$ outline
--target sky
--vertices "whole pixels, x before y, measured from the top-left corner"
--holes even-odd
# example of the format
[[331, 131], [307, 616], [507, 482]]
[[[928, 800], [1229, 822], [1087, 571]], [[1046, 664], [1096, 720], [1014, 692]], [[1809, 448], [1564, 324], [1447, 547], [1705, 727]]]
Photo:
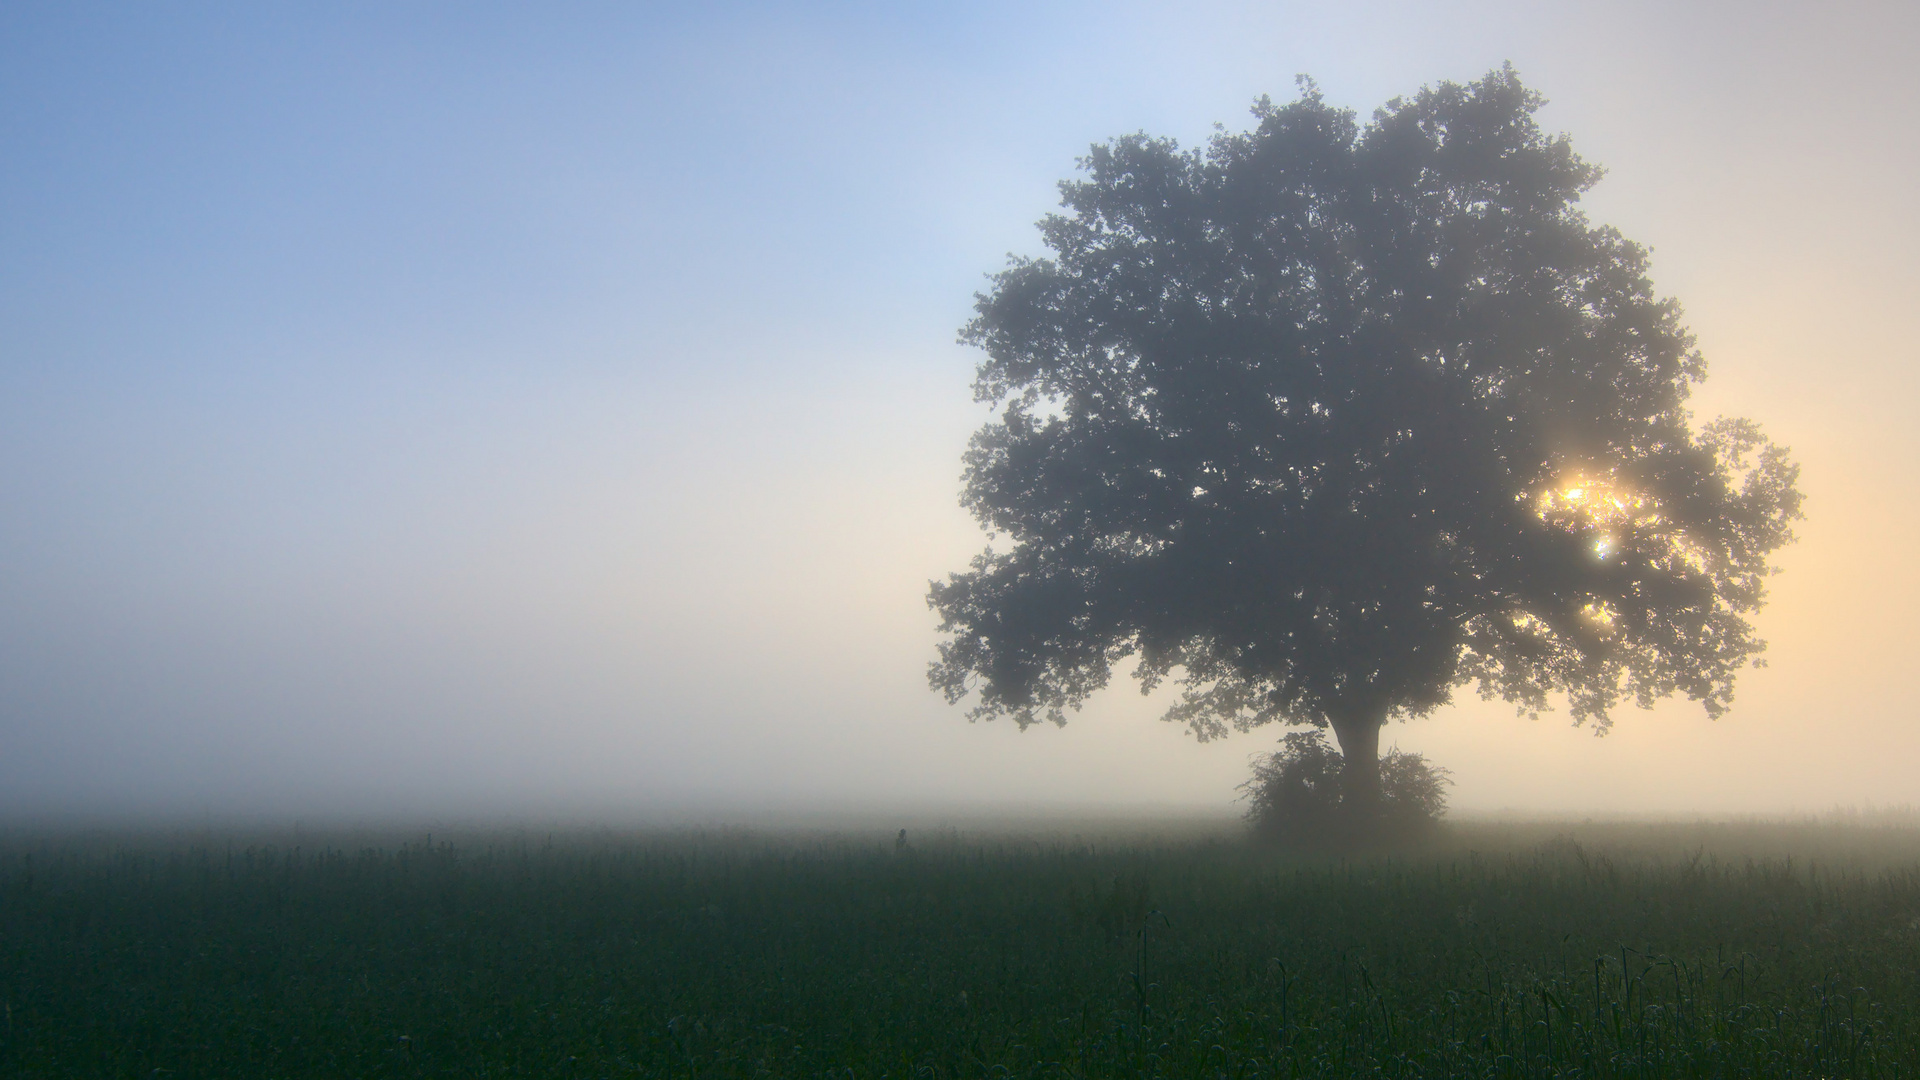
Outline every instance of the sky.
[[1652, 250], [1656, 288], [1679, 299], [1711, 367], [1695, 413], [1753, 416], [1801, 462], [1807, 514], [1757, 623], [1772, 647], [1717, 722], [1686, 700], [1619, 712], [1608, 736], [1472, 698], [1383, 734], [1452, 771], [1456, 808], [1554, 813], [1778, 813], [1920, 802], [1920, 714], [1911, 685], [1920, 638], [1920, 456], [1911, 415], [1920, 387], [1920, 221], [1912, 181], [1920, 162], [1920, 9], [1905, 3], [1667, 3], [304, 4], [0, 5], [0, 815], [625, 817], [1113, 807], [1231, 812], [1251, 756], [1276, 744], [1274, 728], [1203, 745], [1157, 717], [1169, 702], [1118, 680], [1062, 729], [972, 723], [925, 685], [937, 635], [925, 591], [985, 543], [958, 501], [961, 450], [988, 414], [969, 392], [976, 356], [954, 339], [989, 271], [1042, 249], [1034, 227], [1091, 143], [1141, 130], [1195, 144], [1310, 73], [1331, 101], [1361, 113], [1428, 83], [1471, 80], [1507, 61], [1550, 100], [1539, 119], [1609, 171], [1584, 207]]

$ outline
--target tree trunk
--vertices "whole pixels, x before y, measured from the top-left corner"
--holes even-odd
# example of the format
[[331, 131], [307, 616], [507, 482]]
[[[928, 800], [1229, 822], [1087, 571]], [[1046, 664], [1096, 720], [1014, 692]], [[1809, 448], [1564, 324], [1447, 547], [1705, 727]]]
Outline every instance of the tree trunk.
[[1343, 757], [1343, 807], [1353, 820], [1368, 820], [1378, 817], [1383, 805], [1379, 756], [1380, 733], [1385, 718], [1369, 713], [1334, 719], [1331, 724]]

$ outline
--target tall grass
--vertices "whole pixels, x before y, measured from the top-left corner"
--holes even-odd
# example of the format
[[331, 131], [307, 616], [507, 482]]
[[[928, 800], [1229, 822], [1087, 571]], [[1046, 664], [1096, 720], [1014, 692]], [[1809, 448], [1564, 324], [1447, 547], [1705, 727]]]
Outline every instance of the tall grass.
[[1754, 826], [1456, 826], [1434, 850], [1354, 860], [1276, 854], [1235, 843], [1003, 838], [761, 837], [738, 834], [499, 836], [359, 849], [332, 844], [10, 836], [0, 855], [0, 1074], [37, 1077], [970, 1076], [1908, 1076], [1920, 1071], [1920, 834], [1910, 829]]

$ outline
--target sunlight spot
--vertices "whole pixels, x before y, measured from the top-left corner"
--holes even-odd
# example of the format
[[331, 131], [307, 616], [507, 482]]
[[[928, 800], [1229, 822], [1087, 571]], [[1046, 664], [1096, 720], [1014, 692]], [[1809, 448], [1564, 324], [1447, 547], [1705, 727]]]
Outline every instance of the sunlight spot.
[[1530, 612], [1521, 611], [1512, 616], [1512, 625], [1518, 630], [1532, 634], [1545, 634], [1549, 632], [1549, 627], [1544, 621]]
[[1597, 624], [1604, 629], [1612, 629], [1616, 616], [1611, 607], [1604, 603], [1596, 601], [1587, 603], [1581, 610], [1581, 615], [1588, 620]]
[[1658, 524], [1659, 518], [1656, 506], [1646, 497], [1634, 491], [1616, 485], [1610, 480], [1582, 476], [1560, 482], [1536, 498], [1536, 512], [1542, 518], [1567, 527], [1576, 527], [1585, 524], [1641, 522], [1647, 524]]

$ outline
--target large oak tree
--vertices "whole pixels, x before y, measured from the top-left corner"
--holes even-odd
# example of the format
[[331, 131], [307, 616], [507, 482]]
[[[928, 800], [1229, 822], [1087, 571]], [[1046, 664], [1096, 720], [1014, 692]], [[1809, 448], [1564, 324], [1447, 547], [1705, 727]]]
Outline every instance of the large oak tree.
[[1682, 693], [1720, 716], [1739, 672], [1764, 648], [1748, 622], [1800, 506], [1795, 465], [1744, 419], [1694, 425], [1687, 394], [1707, 371], [1675, 303], [1652, 292], [1645, 249], [1586, 219], [1576, 202], [1601, 174], [1533, 120], [1541, 101], [1507, 68], [1470, 85], [1443, 84], [1386, 104], [1364, 127], [1311, 86], [1285, 107], [1259, 102], [1253, 131], [1218, 134], [1203, 151], [1139, 134], [1094, 147], [1041, 229], [1051, 257], [1013, 260], [980, 297], [963, 339], [985, 349], [975, 394], [999, 410], [966, 452], [964, 503], [1000, 541], [929, 594], [946, 636], [929, 678], [952, 701], [978, 691], [973, 717], [1062, 722], [1130, 656], [1146, 691], [1173, 676], [1185, 691], [1168, 715], [1205, 739], [1272, 721], [1332, 726], [1346, 761], [1345, 785], [1355, 806], [1378, 800], [1378, 737], [1384, 721], [1432, 712], [1463, 684], [1532, 712], [1564, 697], [1574, 721], [1606, 725], [1611, 707]]

